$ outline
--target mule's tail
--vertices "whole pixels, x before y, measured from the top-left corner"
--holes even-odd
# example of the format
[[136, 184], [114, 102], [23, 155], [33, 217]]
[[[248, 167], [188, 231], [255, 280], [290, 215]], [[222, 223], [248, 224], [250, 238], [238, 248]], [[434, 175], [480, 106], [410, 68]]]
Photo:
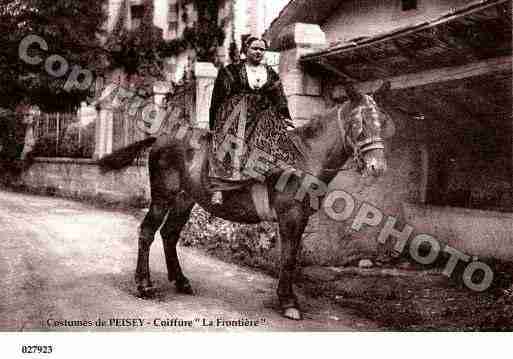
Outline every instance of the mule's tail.
[[136, 142], [128, 146], [118, 150], [106, 156], [101, 158], [98, 162], [98, 164], [103, 171], [105, 171], [121, 169], [131, 164], [140, 152], [149, 147], [156, 141], [156, 137], [149, 137], [149, 138]]

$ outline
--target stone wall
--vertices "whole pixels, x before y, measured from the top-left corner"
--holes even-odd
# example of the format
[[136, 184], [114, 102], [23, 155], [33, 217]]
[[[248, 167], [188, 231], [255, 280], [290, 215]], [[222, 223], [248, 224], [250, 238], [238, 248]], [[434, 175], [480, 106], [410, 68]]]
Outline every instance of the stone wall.
[[[105, 205], [146, 208], [150, 200], [150, 190], [147, 166], [143, 163], [120, 170], [103, 173], [93, 160], [58, 158], [36, 158], [34, 162], [15, 182], [14, 186], [29, 192], [65, 197]], [[280, 245], [276, 224], [265, 223], [258, 225], [246, 225], [234, 223], [213, 217], [199, 207], [195, 207], [190, 220], [182, 234], [182, 241], [184, 245], [203, 249], [223, 259], [240, 263], [263, 269], [278, 274], [280, 259]], [[324, 256], [324, 242], [305, 240], [299, 260], [303, 265], [334, 263], [333, 258]]]
[[103, 173], [93, 160], [60, 158], [36, 158], [34, 162], [13, 185], [23, 188], [32, 192], [55, 195], [82, 200], [96, 201], [104, 203], [144, 207], [150, 202], [149, 183], [146, 165], [138, 165], [130, 166], [122, 170]]
[[449, 207], [425, 206], [413, 203], [404, 203], [404, 211], [407, 222], [413, 226], [417, 233], [428, 233], [440, 241], [449, 245], [468, 255], [477, 255], [482, 258], [492, 258], [509, 262], [513, 262], [513, 242], [511, 236], [513, 228], [513, 213], [506, 213]]
[[[362, 203], [367, 203], [381, 210], [384, 217], [391, 216], [398, 218], [400, 222], [404, 220], [404, 214], [402, 208], [402, 202], [420, 203], [425, 195], [425, 170], [422, 166], [423, 148], [407, 137], [407, 132], [388, 140], [386, 154], [388, 170], [381, 178], [367, 178], [353, 170], [341, 172], [329, 185], [330, 190], [343, 190], [349, 193], [356, 201], [355, 210], [349, 219], [340, 223], [329, 218], [322, 210], [311, 219], [307, 234], [304, 239], [305, 243], [315, 251], [311, 255], [316, 263], [329, 264], [338, 264], [352, 262], [357, 259], [381, 257], [388, 253], [388, 249], [378, 244], [377, 240], [379, 232], [382, 226], [372, 227], [364, 227], [358, 231], [351, 230], [351, 226], [358, 210]], [[395, 121], [397, 129], [404, 128], [406, 119], [396, 116]]]
[[[397, 228], [401, 229], [408, 220], [412, 220], [412, 210], [405, 212], [405, 203], [424, 204], [428, 196], [428, 185], [432, 183], [430, 167], [434, 151], [431, 132], [425, 121], [415, 121], [390, 109], [386, 109], [394, 121], [396, 129], [395, 135], [387, 143], [388, 173], [376, 180], [370, 180], [350, 171], [338, 175], [330, 184], [330, 189], [341, 189], [350, 193], [356, 201], [355, 210], [350, 218], [341, 223], [333, 221], [321, 212], [312, 218], [304, 237], [304, 248], [313, 251], [306, 256], [316, 263], [333, 265], [351, 262], [362, 257], [375, 258], [391, 251], [390, 247], [378, 244], [377, 239], [384, 222], [374, 227], [367, 226], [358, 231], [351, 230], [351, 225], [359, 207], [364, 202], [378, 208], [385, 217], [392, 216], [398, 219]], [[299, 125], [308, 120], [320, 111], [324, 111], [334, 99], [327, 85], [330, 79], [316, 78], [306, 72], [299, 62], [300, 56], [327, 45], [331, 35], [342, 34], [352, 37], [352, 32], [362, 35], [366, 33], [363, 28], [369, 24], [365, 20], [365, 4], [371, 6], [369, 1], [361, 2], [346, 2], [344, 6], [354, 6], [351, 16], [333, 15], [331, 20], [321, 26], [310, 24], [292, 24], [285, 28], [273, 42], [278, 44], [281, 53], [280, 73], [288, 99], [293, 119]], [[492, 221], [474, 219], [480, 216], [480, 211], [466, 212], [456, 208], [449, 208], [443, 211], [458, 219], [461, 228], [474, 228], [472, 223], [482, 223], [488, 234], [481, 231], [463, 233], [461, 229], [456, 236], [451, 234], [455, 231], [449, 227], [455, 221], [436, 221], [442, 217], [437, 210], [427, 211], [419, 223], [421, 228], [433, 230], [441, 236], [440, 241], [450, 241], [460, 250], [470, 249], [469, 255], [488, 255], [493, 253], [486, 249], [486, 243], [481, 246], [470, 245], [486, 238], [492, 248], [503, 246], [492, 254], [498, 259], [498, 251], [502, 251], [500, 258], [513, 260], [513, 252], [510, 245], [506, 245], [505, 233], [513, 228], [512, 217], [498, 212]], [[433, 18], [448, 10], [447, 5], [437, 7], [424, 1], [417, 18], [407, 19], [392, 18], [390, 2], [380, 2], [383, 12], [380, 16], [387, 17], [391, 27], [403, 25], [400, 21], [418, 21], [424, 16]], [[497, 236], [491, 223], [509, 226], [507, 231], [499, 230]], [[348, 29], [344, 21], [354, 22], [359, 29]], [[374, 22], [377, 17], [367, 17]], [[462, 2], [453, 1], [456, 5]]]
[[402, 10], [400, 0], [379, 1], [373, 0], [354, 0], [341, 2], [340, 6], [321, 27], [326, 34], [328, 41], [331, 43], [347, 41], [355, 38], [359, 38], [367, 36], [373, 36], [379, 33], [385, 33], [393, 30], [426, 22], [432, 21], [456, 9], [460, 9], [468, 5], [470, 1], [466, 0], [422, 1], [417, 1], [418, 5], [417, 9], [405, 11]]

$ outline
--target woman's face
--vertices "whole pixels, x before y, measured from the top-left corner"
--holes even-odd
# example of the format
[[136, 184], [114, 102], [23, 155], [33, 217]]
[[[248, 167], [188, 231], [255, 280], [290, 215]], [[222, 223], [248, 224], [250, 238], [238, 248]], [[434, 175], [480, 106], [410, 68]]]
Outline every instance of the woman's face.
[[260, 40], [254, 40], [249, 46], [246, 54], [248, 61], [252, 64], [260, 64], [263, 59], [264, 53], [266, 49], [266, 46], [264, 42]]

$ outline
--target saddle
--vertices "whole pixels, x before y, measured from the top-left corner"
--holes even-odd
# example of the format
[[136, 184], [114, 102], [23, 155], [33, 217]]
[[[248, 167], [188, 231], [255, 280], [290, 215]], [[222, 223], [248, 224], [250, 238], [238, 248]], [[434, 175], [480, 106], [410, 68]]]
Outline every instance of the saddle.
[[257, 179], [239, 180], [241, 181], [227, 180], [219, 177], [211, 176], [215, 173], [212, 169], [216, 162], [213, 151], [212, 140], [212, 134], [206, 130], [194, 129], [200, 131], [199, 140], [200, 148], [194, 152], [194, 156], [189, 160], [189, 169], [192, 182], [196, 184], [207, 196], [212, 194], [215, 191], [231, 191], [246, 188], [250, 191], [255, 208], [260, 218], [264, 221], [273, 221], [277, 219], [276, 212], [270, 205], [269, 190], [266, 182], [261, 182]]

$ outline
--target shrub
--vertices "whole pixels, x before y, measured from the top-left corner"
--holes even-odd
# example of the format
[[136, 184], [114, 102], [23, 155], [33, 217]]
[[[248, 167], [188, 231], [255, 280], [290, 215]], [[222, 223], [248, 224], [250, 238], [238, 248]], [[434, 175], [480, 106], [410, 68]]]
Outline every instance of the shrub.
[[275, 273], [278, 267], [279, 251], [277, 225], [270, 223], [262, 223], [254, 225], [248, 225], [229, 222], [215, 217], [211, 215], [198, 206], [195, 206], [188, 222], [181, 236], [183, 246], [194, 247], [200, 248], [223, 259], [256, 267]]
[[77, 122], [67, 124], [69, 125], [60, 131], [59, 143], [57, 145], [57, 137], [55, 132], [48, 132], [37, 138], [33, 153], [34, 156], [49, 157], [92, 158], [94, 151], [95, 129], [95, 123], [93, 122], [80, 129], [80, 141], [79, 138], [79, 123]]

